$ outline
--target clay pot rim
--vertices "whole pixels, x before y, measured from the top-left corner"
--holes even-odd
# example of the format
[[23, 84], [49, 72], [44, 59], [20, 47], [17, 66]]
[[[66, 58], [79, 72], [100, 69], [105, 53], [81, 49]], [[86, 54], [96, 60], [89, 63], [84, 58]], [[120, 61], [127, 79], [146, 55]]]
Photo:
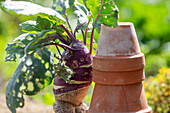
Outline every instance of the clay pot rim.
[[104, 59], [102, 58], [107, 59], [128, 59], [140, 57], [145, 55], [142, 53], [137, 53], [139, 54], [131, 55], [118, 55], [112, 56], [108, 56], [96, 55], [98, 54], [92, 56], [98, 58], [101, 59], [99, 58]]
[[120, 27], [126, 27], [133, 26], [133, 23], [131, 22], [118, 22], [118, 27], [114, 28], [115, 27], [110, 27], [103, 24], [101, 24], [102, 27], [106, 27], [116, 29]]
[[100, 71], [109, 72], [122, 72], [122, 71], [124, 72], [137, 70], [142, 69], [144, 68], [145, 64], [144, 54], [142, 53], [139, 54], [131, 56], [122, 56], [120, 57], [116, 56], [118, 57], [108, 56], [99, 56], [97, 55], [93, 57], [93, 66], [92, 64], [93, 69]]
[[145, 75], [143, 69], [141, 69], [139, 70], [130, 71], [124, 72], [106, 72], [95, 70], [93, 70], [94, 75], [93, 78], [92, 78], [95, 83], [107, 85], [125, 85], [138, 83], [144, 80], [145, 79]]

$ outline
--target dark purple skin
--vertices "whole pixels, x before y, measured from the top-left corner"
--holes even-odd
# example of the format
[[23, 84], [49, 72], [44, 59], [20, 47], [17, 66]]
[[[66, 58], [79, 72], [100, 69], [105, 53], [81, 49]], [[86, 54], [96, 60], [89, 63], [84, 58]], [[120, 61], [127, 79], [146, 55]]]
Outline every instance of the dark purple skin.
[[[64, 93], [70, 91], [76, 90], [76, 89], [84, 87], [90, 85], [92, 81], [92, 65], [91, 67], [92, 61], [92, 56], [90, 52], [89, 54], [89, 51], [85, 45], [83, 44], [77, 41], [78, 42], [74, 42], [71, 46], [73, 49], [77, 49], [75, 50], [68, 50], [64, 51], [62, 55], [66, 66], [70, 67], [73, 71], [74, 73], [70, 79], [70, 80], [81, 81], [87, 81], [87, 83], [77, 84], [72, 84], [66, 83], [66, 82], [63, 78], [59, 78], [58, 75], [54, 80], [54, 85], [59, 86], [65, 86], [64, 88], [56, 89], [58, 90], [53, 89], [54, 94], [59, 94]], [[90, 65], [86, 67], [80, 67], [85, 65]]]

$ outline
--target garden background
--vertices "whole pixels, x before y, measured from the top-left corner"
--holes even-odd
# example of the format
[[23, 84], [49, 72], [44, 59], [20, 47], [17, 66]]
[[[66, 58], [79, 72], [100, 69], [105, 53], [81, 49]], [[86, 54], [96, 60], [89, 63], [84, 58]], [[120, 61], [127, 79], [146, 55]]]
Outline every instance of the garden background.
[[[153, 108], [153, 113], [166, 113], [170, 112], [170, 105], [168, 105], [170, 102], [170, 0], [115, 0], [116, 3], [119, 9], [119, 22], [131, 22], [134, 24], [139, 42], [142, 53], [144, 53], [146, 62], [145, 71], [146, 80], [144, 82], [145, 92], [148, 100], [148, 104]], [[5, 93], [6, 82], [10, 79], [17, 66], [18, 62], [5, 62], [5, 58], [6, 54], [5, 49], [8, 43], [12, 41], [17, 36], [22, 33], [18, 25], [22, 22], [28, 20], [32, 18], [7, 14], [0, 9], [0, 89], [1, 87], [0, 94]], [[52, 85], [51, 85], [37, 95], [32, 97], [35, 101], [49, 105], [52, 105], [54, 101], [52, 90]], [[52, 0], [33, 0], [34, 2], [42, 5], [48, 7], [52, 6]], [[91, 98], [94, 82], [89, 90], [88, 94], [84, 100], [87, 105], [89, 105]], [[99, 34], [96, 32], [95, 40], [97, 41]]]

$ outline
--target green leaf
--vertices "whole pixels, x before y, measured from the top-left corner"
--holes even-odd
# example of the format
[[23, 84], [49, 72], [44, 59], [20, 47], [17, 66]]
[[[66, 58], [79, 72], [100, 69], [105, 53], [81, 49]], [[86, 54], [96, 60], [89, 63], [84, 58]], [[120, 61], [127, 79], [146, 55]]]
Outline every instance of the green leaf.
[[17, 45], [17, 43], [11, 43], [13, 44], [8, 44], [6, 49], [5, 49], [7, 53], [7, 57], [6, 55], [5, 61], [16, 61], [16, 54], [19, 54], [21, 58], [22, 57], [24, 56], [23, 48], [22, 47]]
[[93, 0], [93, 2], [89, 1], [91, 0], [86, 0], [86, 2], [85, 2], [87, 6], [87, 7], [90, 11], [92, 14], [93, 20], [95, 20], [98, 14], [100, 7], [101, 3], [100, 2], [102, 1], [98, 0]]
[[53, 21], [49, 19], [48, 19], [38, 16], [36, 20], [37, 21], [32, 21], [32, 20], [24, 22], [19, 25], [21, 27], [22, 31], [30, 33], [41, 32], [42, 30], [46, 30], [49, 31], [49, 30], [54, 28], [54, 27], [58, 25], [59, 24], [53, 23]]
[[[26, 87], [26, 89], [24, 91], [26, 95], [34, 95], [47, 86], [51, 84], [53, 77], [54, 79], [53, 62], [53, 55], [51, 51], [50, 51], [45, 47], [41, 48], [37, 48], [36, 52], [31, 54], [32, 55], [28, 55], [28, 58], [26, 62], [25, 67], [27, 69], [23, 69], [26, 79], [24, 83], [24, 84]], [[29, 85], [30, 81], [32, 84], [31, 90], [29, 90]]]
[[[87, 8], [83, 5], [78, 2], [75, 2], [75, 8], [74, 12], [77, 16], [77, 26], [85, 22], [87, 23], [89, 21], [90, 15], [90, 14]], [[87, 25], [88, 24], [84, 24], [80, 29], [81, 29], [85, 30]], [[88, 27], [89, 29], [92, 28], [92, 22], [90, 22], [90, 25]]]
[[24, 56], [24, 47], [32, 40], [34, 39], [31, 37], [30, 37], [29, 33], [24, 33], [26, 34], [23, 34], [14, 39], [13, 43], [14, 42], [15, 43], [9, 44], [8, 44], [6, 49], [5, 49], [7, 53], [7, 57], [5, 58], [7, 62], [8, 61], [15, 61], [16, 59], [16, 54], [20, 55], [20, 58]]
[[34, 33], [37, 31], [39, 31], [39, 30], [36, 26], [36, 21], [29, 20], [31, 21], [22, 22], [24, 23], [19, 24], [20, 27], [23, 32]]
[[18, 66], [13, 75], [6, 88], [6, 103], [8, 107], [11, 111], [12, 113], [16, 113], [16, 108], [25, 106], [24, 105], [24, 100], [23, 95], [35, 95], [51, 83], [54, 77], [53, 65], [53, 57], [51, 51], [44, 47], [45, 48], [39, 48], [34, 52], [24, 57], [21, 62]]
[[23, 79], [24, 79], [22, 75], [23, 74], [22, 69], [25, 63], [23, 62], [21, 62], [16, 69], [11, 79], [8, 83], [6, 89], [6, 103], [8, 107], [11, 111], [12, 113], [16, 113], [16, 108], [21, 107], [25, 106], [24, 105], [24, 103], [23, 92], [18, 90], [21, 88]]
[[35, 37], [35, 35], [29, 33], [25, 33], [19, 36], [13, 40], [13, 43], [7, 45], [7, 48], [5, 49], [7, 53], [6, 61], [14, 61], [16, 60], [16, 56], [17, 54], [20, 55], [20, 59], [21, 58], [25, 55], [23, 54], [27, 54], [26, 52], [34, 51], [38, 46], [34, 46], [34, 47], [28, 49], [28, 47], [29, 47], [31, 43], [35, 42], [37, 37]]
[[[70, 8], [73, 6], [74, 6], [74, 4], [75, 0], [53, 0], [53, 5], [55, 5], [57, 12], [59, 7], [62, 8], [63, 6], [63, 4], [65, 9]], [[62, 11], [62, 13], [63, 13], [63, 12]]]
[[[76, 27], [77, 23], [77, 17], [74, 13], [74, 8], [75, 10], [74, 4], [75, 0], [56, 0], [56, 3], [53, 4], [56, 6], [54, 6], [57, 12], [58, 12], [64, 17], [65, 17], [66, 20], [65, 14], [64, 16], [64, 14], [65, 12], [68, 18], [68, 20], [70, 24], [73, 29]], [[64, 7], [65, 11], [64, 13], [63, 9]]]
[[[65, 33], [61, 30], [61, 28], [60, 27], [56, 27], [55, 29], [57, 30], [52, 29], [50, 30], [42, 30], [41, 32], [33, 33], [25, 33], [19, 36], [13, 40], [13, 43], [7, 45], [6, 52], [7, 52], [6, 61], [15, 61], [16, 59], [16, 55], [19, 55], [21, 59], [25, 54], [29, 54], [33, 52], [38, 48], [40, 48], [44, 46], [44, 44], [47, 44], [56, 40], [58, 40], [58, 44], [59, 42], [60, 41], [64, 43], [67, 43], [67, 41], [69, 45], [69, 41], [65, 35], [63, 36], [61, 35]], [[59, 35], [58, 36], [58, 31], [61, 34]], [[55, 38], [58, 37], [57, 39]]]
[[36, 22], [37, 23], [36, 27], [40, 30], [50, 30], [50, 29], [52, 25], [52, 24], [48, 19], [42, 18], [39, 16], [38, 15]]
[[58, 32], [58, 27], [56, 27], [55, 31], [54, 29], [48, 30], [43, 30], [37, 35], [38, 39], [37, 40], [34, 44], [38, 43], [43, 46], [45, 44], [47, 44], [54, 41], [54, 40], [58, 40], [60, 43], [60, 41], [64, 43], [63, 40], [67, 41], [68, 43], [67, 38], [66, 36], [68, 35], [65, 36], [65, 35], [62, 36], [63, 33], [65, 33], [60, 30]]
[[[3, 10], [10, 13], [18, 14], [22, 15], [26, 15], [29, 16], [27, 15], [39, 16], [43, 16], [44, 18], [51, 19], [57, 19], [59, 21], [65, 21], [65, 20], [59, 13], [54, 10], [50, 8], [43, 7], [39, 5], [29, 2], [23, 1], [4, 1], [6, 2], [1, 2], [1, 6], [2, 10]], [[51, 16], [53, 16], [53, 18], [52, 18]]]
[[[77, 1], [73, 0], [65, 0], [67, 1], [59, 0], [55, 0], [57, 1], [53, 4], [56, 9], [56, 12], [57, 10], [60, 14], [64, 16], [64, 15], [62, 8], [63, 4], [65, 9], [66, 9], [66, 13], [68, 17], [68, 20], [71, 25], [71, 26], [73, 29], [77, 27], [75, 26], [77, 26], [85, 22], [89, 22], [88, 21], [90, 17], [90, 14], [86, 7], [82, 4]], [[85, 24], [79, 29], [81, 29], [85, 30], [86, 26], [86, 24]], [[92, 25], [87, 26], [90, 28], [88, 29], [92, 28]]]
[[63, 78], [66, 82], [70, 81], [70, 79], [73, 73], [73, 70], [67, 66], [66, 67], [63, 61], [59, 61], [58, 63], [54, 65], [55, 73], [56, 73], [58, 77]]
[[[102, 9], [99, 17], [96, 24], [94, 25], [97, 29], [99, 32], [101, 25], [102, 24], [106, 25], [110, 27], [114, 27], [118, 26], [118, 10], [113, 0], [104, 0]], [[92, 14], [93, 19], [93, 23], [97, 17], [98, 14], [101, 6], [101, 2], [103, 1], [99, 0], [94, 0], [94, 2], [89, 1], [91, 0], [86, 0], [86, 2], [85, 2], [88, 8]]]
[[16, 56], [17, 54], [21, 56], [20, 57], [21, 59], [24, 55], [30, 53], [28, 52], [32, 52], [36, 50], [36, 48], [43, 46], [40, 44], [32, 45], [35, 41], [36, 43], [36, 41], [38, 37], [38, 35], [29, 33], [24, 33], [13, 40], [13, 43], [7, 45], [7, 48], [5, 49], [7, 53], [6, 61], [14, 61], [16, 60]]

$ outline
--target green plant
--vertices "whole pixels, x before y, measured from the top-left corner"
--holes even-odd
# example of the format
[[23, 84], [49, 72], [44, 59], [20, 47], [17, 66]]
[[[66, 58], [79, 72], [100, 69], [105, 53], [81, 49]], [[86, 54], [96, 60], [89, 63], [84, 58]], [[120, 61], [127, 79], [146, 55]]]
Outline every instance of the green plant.
[[[31, 2], [19, 1], [9, 1], [1, 2], [1, 9], [9, 13], [23, 15], [28, 16], [32, 16], [36, 19], [24, 22], [19, 25], [24, 33], [19, 36], [13, 40], [13, 43], [9, 44], [6, 49], [7, 54], [6, 61], [15, 61], [18, 55], [21, 60], [6, 88], [6, 100], [8, 108], [14, 113], [16, 112], [16, 108], [24, 106], [24, 95], [34, 95], [36, 94], [47, 86], [51, 84], [53, 79], [55, 78], [54, 85], [54, 94], [59, 95], [57, 94], [66, 93], [72, 91], [91, 84], [92, 72], [91, 74], [92, 68], [91, 66], [92, 60], [93, 37], [95, 28], [98, 32], [100, 29], [100, 25], [103, 24], [110, 26], [117, 27], [118, 12], [117, 8], [112, 0], [94, 0], [93, 2], [89, 0], [78, 0], [80, 1], [72, 0], [53, 0], [53, 4], [52, 8], [46, 8]], [[89, 34], [91, 38], [90, 45], [90, 50], [87, 49], [86, 45], [86, 39]], [[81, 30], [83, 41], [76, 39], [76, 33]], [[48, 46], [52, 45], [56, 47], [56, 52]], [[74, 23], [70, 24], [71, 22], [70, 17], [74, 17]], [[64, 53], [60, 53], [61, 49], [63, 49]], [[73, 32], [73, 27], [75, 28]], [[95, 5], [93, 4], [95, 1]]]
[[170, 100], [170, 96], [169, 98], [170, 92], [170, 69], [163, 67], [159, 70], [159, 74], [156, 75], [158, 76], [151, 77], [150, 75], [149, 79], [148, 77], [144, 83], [145, 91], [148, 102], [148, 104], [152, 107], [153, 113], [166, 113], [170, 112], [170, 104], [169, 106]]

